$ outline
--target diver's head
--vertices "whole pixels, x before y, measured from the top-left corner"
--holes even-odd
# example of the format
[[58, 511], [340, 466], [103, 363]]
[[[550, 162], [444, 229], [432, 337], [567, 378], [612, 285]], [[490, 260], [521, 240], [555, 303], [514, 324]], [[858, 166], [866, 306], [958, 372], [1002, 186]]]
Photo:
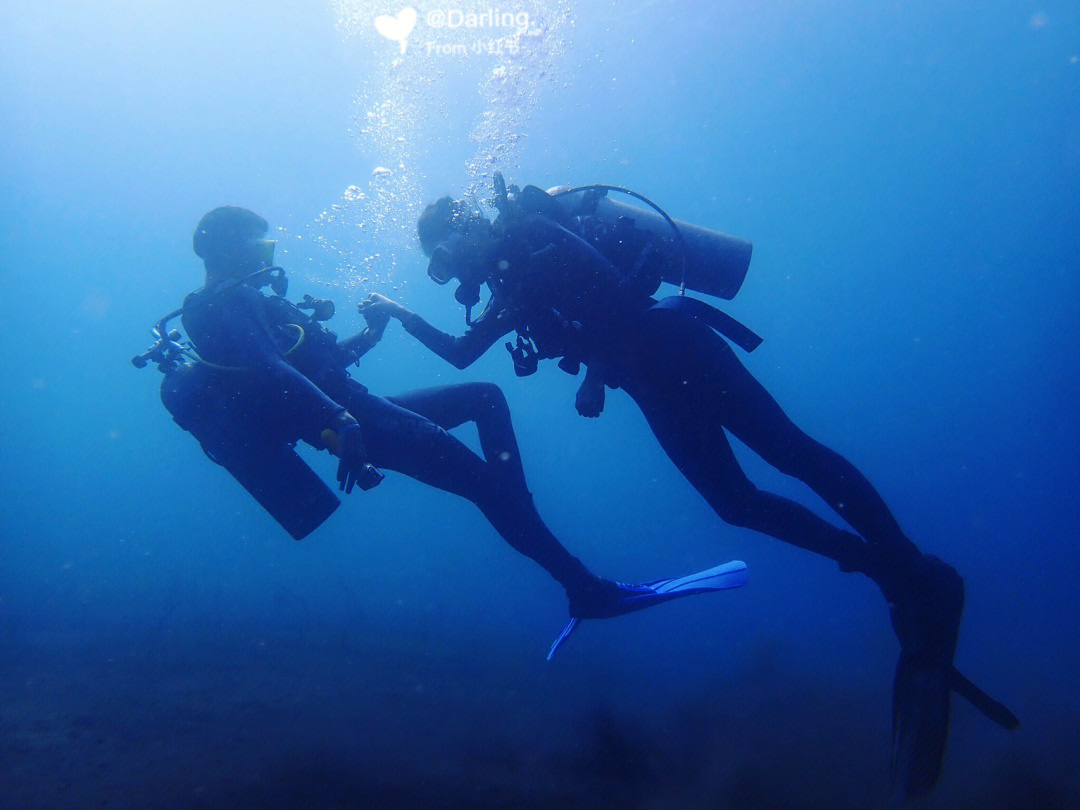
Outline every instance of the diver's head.
[[193, 250], [204, 262], [208, 278], [222, 279], [243, 277], [272, 266], [275, 242], [265, 238], [268, 228], [266, 220], [248, 209], [232, 206], [222, 206], [210, 211], [200, 219], [193, 236]]
[[460, 283], [454, 297], [466, 307], [479, 301], [479, 287], [488, 280], [495, 249], [494, 227], [482, 212], [462, 201], [455, 201], [446, 196], [427, 206], [418, 221], [418, 233], [424, 253], [429, 257], [428, 276], [441, 286], [456, 278]]

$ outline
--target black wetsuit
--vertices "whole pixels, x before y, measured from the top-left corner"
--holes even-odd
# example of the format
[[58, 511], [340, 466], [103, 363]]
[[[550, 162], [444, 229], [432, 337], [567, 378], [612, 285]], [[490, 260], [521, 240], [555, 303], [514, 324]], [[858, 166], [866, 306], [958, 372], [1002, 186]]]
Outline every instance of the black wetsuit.
[[[573, 232], [573, 223], [534, 213], [497, 226], [500, 242], [493, 263], [490, 304], [461, 338], [446, 335], [415, 315], [403, 318], [403, 328], [456, 367], [465, 368], [508, 332], [518, 329], [536, 340], [540, 357], [567, 357], [600, 366], [606, 384], [624, 389], [640, 407], [658, 440], [677, 467], [726, 522], [755, 530], [834, 559], [845, 570], [861, 570], [886, 587], [890, 572], [906, 566], [918, 553], [871, 484], [848, 460], [811, 438], [795, 426], [763, 386], [748, 372], [726, 341], [703, 322], [681, 312], [651, 308], [656, 301], [620, 280], [620, 271], [584, 239]], [[732, 452], [725, 429], [779, 470], [805, 482], [859, 534], [838, 528], [792, 500], [758, 489], [747, 477]]]
[[[186, 299], [182, 322], [204, 361], [235, 370], [222, 373], [252, 405], [248, 429], [278, 431], [322, 448], [320, 433], [344, 409], [360, 424], [368, 462], [379, 468], [396, 471], [474, 502], [511, 547], [535, 560], [570, 592], [586, 587], [594, 580], [581, 563], [561, 546], [537, 514], [528, 491], [507, 404], [497, 385], [472, 383], [424, 389], [386, 398], [376, 396], [346, 374], [346, 366], [355, 358], [338, 344], [335, 335], [283, 298], [265, 295], [249, 285], [237, 284], [215, 292], [196, 291]], [[475, 422], [484, 458], [480, 458], [447, 431], [469, 421]], [[300, 332], [292, 324], [303, 329], [303, 341], [296, 346]]]

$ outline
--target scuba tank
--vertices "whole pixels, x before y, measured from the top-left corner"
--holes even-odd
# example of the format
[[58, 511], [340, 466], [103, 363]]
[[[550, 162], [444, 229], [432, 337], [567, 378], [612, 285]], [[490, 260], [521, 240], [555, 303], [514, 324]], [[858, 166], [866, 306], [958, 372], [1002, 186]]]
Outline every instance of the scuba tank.
[[555, 197], [569, 216], [591, 216], [614, 228], [620, 218], [630, 219], [637, 228], [664, 237], [670, 237], [673, 227], [681, 234], [685, 268], [679, 261], [669, 261], [662, 275], [663, 281], [703, 294], [730, 300], [737, 294], [747, 274], [752, 252], [752, 243], [720, 232], [678, 220], [669, 220], [655, 211], [614, 200], [592, 190], [611, 188], [603, 186], [588, 186], [577, 188], [558, 186], [547, 191]]
[[[649, 308], [678, 312], [702, 322], [747, 352], [753, 351], [763, 340], [752, 330], [709, 304], [684, 295], [687, 288], [709, 295], [730, 299], [737, 293], [745, 278], [752, 252], [752, 243], [698, 226], [674, 220], [651, 200], [630, 189], [602, 184], [596, 184], [574, 188], [556, 187], [545, 192], [535, 187], [507, 186], [500, 172], [496, 171], [494, 179], [494, 204], [500, 216], [514, 217], [521, 209], [567, 223], [617, 267], [628, 290], [635, 290], [646, 298], [655, 294], [662, 281], [679, 285], [679, 294], [661, 299]], [[608, 190], [634, 197], [649, 206], [650, 210], [615, 202], [606, 197]], [[662, 249], [665, 244], [673, 245], [674, 251]]]
[[267, 408], [266, 399], [234, 393], [235, 381], [220, 379], [224, 375], [234, 376], [237, 372], [218, 370], [204, 364], [184, 362], [165, 372], [161, 388], [161, 400], [177, 424], [195, 437], [208, 457], [221, 466], [296, 540], [304, 538], [324, 522], [340, 504], [339, 498], [295, 451], [295, 438], [268, 425], [251, 426], [252, 416]]

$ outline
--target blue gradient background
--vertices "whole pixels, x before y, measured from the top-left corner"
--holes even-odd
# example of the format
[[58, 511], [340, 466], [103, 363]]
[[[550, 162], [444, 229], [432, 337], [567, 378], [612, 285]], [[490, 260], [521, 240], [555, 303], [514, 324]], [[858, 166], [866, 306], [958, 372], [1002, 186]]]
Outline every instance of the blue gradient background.
[[[574, 380], [551, 367], [520, 381], [500, 350], [458, 373], [392, 327], [355, 375], [378, 394], [468, 379], [496, 381], [507, 393], [536, 503], [556, 535], [600, 573], [629, 581], [676, 574], [739, 557], [750, 565], [750, 587], [584, 628], [553, 665], [542, 656], [566, 615], [559, 587], [504, 545], [470, 505], [395, 475], [374, 492], [352, 496], [321, 530], [295, 545], [160, 408], [156, 373], [131, 369], [152, 322], [202, 281], [189, 239], [199, 215], [218, 204], [244, 204], [295, 235], [380, 162], [349, 134], [360, 80], [397, 51], [341, 37], [325, 4], [184, 2], [7, 5], [0, 13], [0, 260], [5, 294], [0, 300], [0, 803], [7, 807], [428, 806], [868, 807], [884, 797], [889, 753], [889, 696], [896, 649], [884, 603], [869, 582], [776, 541], [722, 525], [663, 455], [630, 400], [616, 391], [598, 422], [573, 413]], [[1080, 319], [1080, 6], [996, 2], [602, 3], [577, 6], [559, 84], [544, 88], [527, 134], [519, 182], [613, 182], [645, 192], [676, 216], [753, 239], [756, 252], [745, 287], [728, 309], [767, 338], [746, 363], [806, 431], [850, 457], [880, 489], [913, 540], [960, 569], [969, 589], [957, 665], [1022, 716], [1023, 729], [1008, 736], [958, 701], [944, 779], [928, 807], [1069, 807], [1080, 801], [1078, 596]], [[334, 259], [292, 238], [281, 245], [294, 292], [334, 296], [342, 335], [361, 327], [353, 306], [368, 289], [395, 296], [446, 329], [461, 330], [461, 308], [424, 280], [420, 251], [366, 289], [332, 284]], [[456, 107], [415, 151], [425, 198], [461, 190], [474, 108]], [[737, 448], [755, 480], [820, 508], [808, 491]], [[332, 459], [306, 454], [328, 476]]]

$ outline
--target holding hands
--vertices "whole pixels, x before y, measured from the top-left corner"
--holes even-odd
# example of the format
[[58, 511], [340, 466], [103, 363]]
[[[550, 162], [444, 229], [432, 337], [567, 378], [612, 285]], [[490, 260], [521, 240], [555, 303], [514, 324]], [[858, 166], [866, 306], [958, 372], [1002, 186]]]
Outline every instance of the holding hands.
[[384, 331], [388, 322], [392, 318], [400, 319], [409, 313], [407, 309], [391, 299], [377, 293], [371, 293], [367, 299], [358, 305], [358, 311], [364, 318], [371, 333], [380, 337]]

